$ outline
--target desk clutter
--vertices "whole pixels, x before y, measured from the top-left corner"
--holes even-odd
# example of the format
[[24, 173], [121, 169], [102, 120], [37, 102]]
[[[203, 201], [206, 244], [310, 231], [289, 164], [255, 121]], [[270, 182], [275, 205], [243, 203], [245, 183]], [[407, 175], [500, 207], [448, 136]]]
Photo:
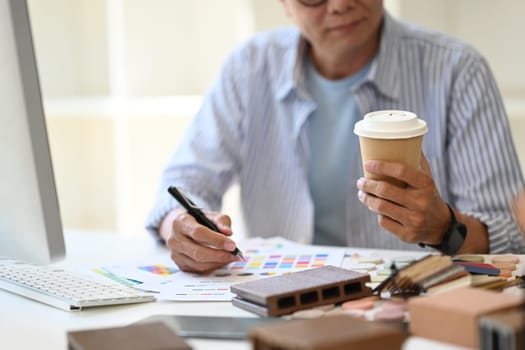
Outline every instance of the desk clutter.
[[344, 315], [304, 320], [294, 320], [289, 322], [256, 327], [250, 333], [253, 350], [293, 350], [297, 349], [320, 350], [332, 350], [355, 349], [365, 350], [388, 349], [401, 349], [405, 336], [401, 328], [385, 324], [367, 322], [360, 319]]
[[232, 300], [233, 305], [262, 316], [278, 316], [291, 313], [295, 311], [322, 305], [334, 304], [371, 295], [372, 290], [364, 284], [370, 281], [369, 275], [332, 266], [325, 266], [294, 273], [232, 285], [231, 291], [237, 295]]
[[479, 341], [480, 349], [525, 349], [525, 310], [521, 309], [494, 313], [487, 315], [481, 317], [479, 323]]
[[[380, 344], [384, 335], [380, 329], [373, 331], [354, 332], [348, 329], [354, 321], [357, 328], [365, 324], [398, 326], [396, 330], [405, 329], [404, 336], [414, 335], [462, 346], [493, 349], [496, 342], [500, 349], [521, 349], [525, 333], [523, 292], [513, 294], [505, 291], [524, 287], [523, 278], [516, 274], [521, 266], [519, 256], [459, 256], [452, 258], [448, 256], [429, 255], [416, 260], [403, 259], [400, 269], [393, 260], [389, 275], [376, 285], [372, 296], [368, 293], [349, 295], [334, 303], [322, 296], [324, 288], [331, 288], [335, 278], [333, 274], [341, 276], [334, 285], [345, 285], [345, 275], [348, 283], [367, 281], [366, 273], [384, 271], [383, 260], [376, 257], [356, 257], [357, 261], [349, 265], [359, 267], [357, 275], [349, 274], [342, 269], [329, 266], [231, 286], [231, 290], [238, 295], [231, 301], [234, 305], [262, 316], [280, 316], [291, 323], [255, 327], [251, 333], [253, 349], [341, 349], [359, 345], [366, 337], [366, 344]], [[343, 333], [332, 339], [324, 325], [336, 323]], [[502, 269], [508, 269], [512, 274], [501, 274]], [[389, 348], [399, 348], [394, 341]], [[370, 265], [379, 266], [372, 269]]]
[[[410, 333], [414, 335], [471, 348], [480, 348], [480, 339], [485, 331], [479, 331], [487, 328], [486, 323], [480, 325], [480, 319], [493, 313], [498, 312], [516, 311], [523, 312], [523, 297], [515, 295], [508, 295], [478, 288], [467, 287], [451, 290], [438, 294], [423, 297], [411, 298], [408, 303], [408, 311], [410, 315]], [[500, 349], [513, 349], [506, 347]]]
[[454, 257], [416, 253], [412, 256], [396, 256], [394, 251], [382, 257], [380, 250], [365, 254], [362, 250], [301, 245], [281, 238], [252, 239], [239, 245], [245, 256], [245, 261], [233, 263], [206, 276], [183, 273], [168, 260], [138, 262], [131, 266], [108, 266], [98, 269], [111, 278], [118, 278], [139, 288], [151, 290], [158, 289], [157, 299], [183, 301], [231, 301], [235, 306], [268, 319], [278, 319], [278, 323], [255, 325], [248, 332], [254, 349], [344, 349], [352, 347], [366, 349], [365, 344], [388, 344], [388, 348], [399, 348], [408, 335], [415, 335], [463, 346], [475, 346], [488, 349], [494, 348], [493, 344], [507, 344], [500, 349], [519, 349], [514, 344], [521, 344], [525, 330], [524, 322], [506, 315], [510, 313], [521, 315], [524, 299], [525, 256], [511, 255], [462, 255]]
[[[252, 279], [242, 280], [239, 275], [234, 279], [241, 282], [228, 285], [233, 305], [263, 317], [231, 318], [226, 322], [216, 317], [196, 316], [162, 316], [124, 327], [68, 332], [69, 347], [74, 350], [111, 349], [190, 349], [186, 338], [199, 337], [223, 339], [234, 336], [231, 327], [236, 331], [244, 330], [235, 336], [251, 341], [252, 348], [257, 350], [320, 349], [332, 350], [354, 348], [365, 349], [401, 349], [407, 337], [412, 335], [457, 345], [485, 349], [520, 349], [523, 345], [525, 326], [523, 315], [524, 299], [521, 290], [524, 261], [520, 261], [520, 256], [510, 255], [495, 256], [467, 255], [453, 257], [434, 255], [414, 257], [385, 257], [348, 252], [343, 264], [341, 251], [309, 251], [283, 245], [260, 241], [258, 251], [246, 249], [247, 256], [253, 256], [241, 266], [233, 264], [220, 271], [224, 273], [252, 273]], [[157, 264], [139, 264], [141, 273], [154, 275], [166, 282], [167, 288], [172, 287], [181, 273], [173, 266]], [[282, 272], [254, 278], [258, 271], [274, 272], [282, 264]], [[184, 330], [183, 323], [188, 318], [196, 329], [192, 331]], [[128, 283], [141, 275], [120, 276]], [[292, 261], [290, 254], [294, 251], [303, 258]], [[223, 330], [219, 325], [230, 325], [229, 330]], [[328, 261], [340, 262], [339, 266], [332, 266]], [[243, 326], [234, 326], [234, 322], [242, 322]], [[255, 256], [264, 256], [263, 261]]]
[[[514, 260], [518, 257], [506, 256], [497, 257], [493, 259], [506, 259], [505, 266], [509, 272], [504, 272], [493, 265], [481, 262], [475, 262], [471, 260], [485, 259], [481, 256], [475, 258], [471, 256], [467, 258], [459, 256], [454, 259], [448, 256], [429, 255], [398, 270], [394, 263], [389, 276], [374, 289], [379, 292], [387, 292], [392, 295], [399, 294], [431, 294], [460, 287], [469, 286], [490, 289], [502, 289], [524, 282], [520, 277], [510, 278], [519, 260]], [[495, 266], [502, 266], [501, 263]]]
[[286, 274], [329, 265], [336, 266], [341, 266], [345, 255], [345, 249], [338, 247], [325, 247], [301, 244], [278, 237], [268, 239], [256, 238], [248, 239], [238, 242], [239, 249], [243, 251], [245, 260], [233, 262], [222, 268], [205, 275], [183, 272], [175, 266], [167, 253], [163, 260], [158, 259], [139, 261], [122, 265], [114, 265], [98, 267], [91, 271], [102, 277], [109, 278], [119, 283], [132, 284], [135, 288], [156, 292], [157, 300], [182, 301], [230, 301], [234, 295], [230, 291], [230, 286], [234, 284]]
[[157, 322], [153, 323], [137, 324], [127, 326], [88, 330], [76, 331], [71, 331], [67, 333], [68, 345], [68, 349], [73, 350], [191, 350], [191, 347], [186, 343], [185, 339], [177, 335], [162, 322]]

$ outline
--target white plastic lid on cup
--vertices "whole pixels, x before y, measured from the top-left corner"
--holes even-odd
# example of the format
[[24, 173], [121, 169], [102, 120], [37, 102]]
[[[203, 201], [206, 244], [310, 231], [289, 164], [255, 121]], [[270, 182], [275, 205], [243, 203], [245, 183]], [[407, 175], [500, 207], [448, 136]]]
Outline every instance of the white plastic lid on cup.
[[363, 119], [357, 122], [354, 127], [354, 132], [356, 135], [370, 138], [389, 139], [410, 138], [425, 134], [428, 130], [426, 122], [420, 119], [412, 112], [396, 110], [383, 110], [369, 113], [364, 116]]

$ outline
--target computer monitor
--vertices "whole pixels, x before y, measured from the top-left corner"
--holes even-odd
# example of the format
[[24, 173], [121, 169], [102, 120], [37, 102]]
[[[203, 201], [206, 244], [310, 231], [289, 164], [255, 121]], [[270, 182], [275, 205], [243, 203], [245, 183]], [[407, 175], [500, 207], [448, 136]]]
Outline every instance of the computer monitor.
[[0, 174], [0, 257], [6, 257], [38, 264], [45, 264], [65, 256], [65, 246], [45, 121], [27, 4], [25, 0], [0, 0]]

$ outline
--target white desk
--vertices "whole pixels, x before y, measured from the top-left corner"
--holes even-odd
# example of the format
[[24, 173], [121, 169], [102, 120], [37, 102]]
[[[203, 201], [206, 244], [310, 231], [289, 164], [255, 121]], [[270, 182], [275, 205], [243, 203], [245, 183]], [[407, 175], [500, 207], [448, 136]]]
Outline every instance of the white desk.
[[[95, 308], [77, 312], [68, 312], [0, 290], [0, 349], [67, 349], [66, 332], [72, 330], [99, 328], [127, 325], [149, 316], [161, 314], [234, 316], [254, 317], [254, 315], [235, 307], [229, 302], [156, 302], [141, 304]], [[123, 262], [142, 257], [146, 258], [160, 254], [166, 254], [166, 250], [159, 246], [148, 236], [126, 236], [71, 232], [66, 234], [67, 259], [57, 264], [71, 269], [94, 267]], [[249, 341], [227, 341], [191, 339], [187, 341], [196, 349], [227, 349], [238, 350], [251, 348]], [[411, 337], [405, 344], [405, 349], [462, 349], [419, 338]], [[388, 254], [393, 252], [379, 251]]]

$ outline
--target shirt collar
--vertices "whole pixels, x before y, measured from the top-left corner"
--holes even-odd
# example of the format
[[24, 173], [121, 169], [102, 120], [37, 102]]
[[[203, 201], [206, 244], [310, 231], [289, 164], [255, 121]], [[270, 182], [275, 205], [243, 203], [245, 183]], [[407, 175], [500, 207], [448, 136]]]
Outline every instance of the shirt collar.
[[[400, 82], [398, 78], [400, 41], [402, 33], [402, 28], [400, 23], [391, 17], [387, 11], [385, 11], [383, 20], [379, 50], [373, 61], [369, 73], [362, 83], [369, 82], [375, 85], [380, 93], [393, 99], [399, 99]], [[283, 58], [283, 69], [278, 79], [278, 88], [276, 92], [277, 98], [281, 100], [288, 96], [293, 90], [297, 91], [299, 95], [307, 95], [304, 84], [304, 56], [308, 48], [306, 40], [301, 36], [298, 30], [295, 37], [296, 44], [289, 50]]]
[[402, 30], [401, 24], [390, 16], [385, 10], [381, 34], [381, 38], [379, 50], [372, 65], [366, 80], [374, 84], [380, 93], [393, 99], [398, 99], [400, 90], [399, 67], [399, 61], [400, 57], [399, 53]]
[[283, 58], [281, 75], [278, 78], [278, 88], [276, 92], [278, 99], [283, 99], [289, 95], [294, 90], [298, 90], [300, 94], [304, 94], [305, 90], [304, 83], [304, 68], [305, 70], [304, 60], [308, 47], [308, 45], [306, 41], [297, 29], [295, 33], [293, 48], [286, 52], [286, 54]]

